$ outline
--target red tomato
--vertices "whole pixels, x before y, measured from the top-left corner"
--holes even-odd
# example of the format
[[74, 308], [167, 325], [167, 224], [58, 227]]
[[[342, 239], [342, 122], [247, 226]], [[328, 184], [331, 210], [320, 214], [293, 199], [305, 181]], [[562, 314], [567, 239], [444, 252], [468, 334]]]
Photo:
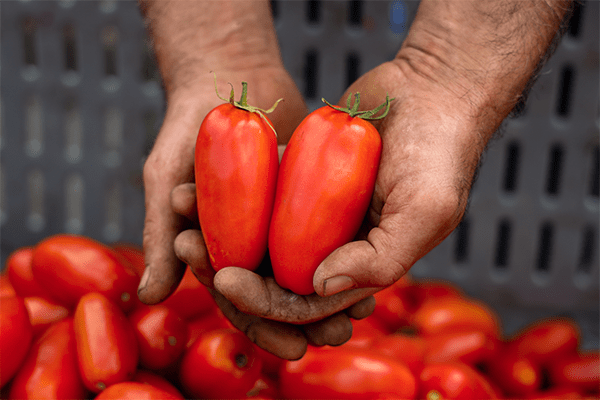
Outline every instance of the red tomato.
[[278, 175], [274, 208], [269, 231], [269, 250], [275, 279], [279, 285], [301, 295], [313, 294], [313, 275], [320, 263], [335, 249], [353, 240], [361, 225], [372, 197], [381, 153], [381, 139], [377, 130], [370, 122], [329, 106], [324, 106], [312, 112], [296, 128], [283, 154]]
[[224, 267], [233, 266], [254, 270], [258, 267], [266, 254], [269, 223], [273, 205], [278, 168], [278, 155], [276, 134], [267, 118], [262, 111], [252, 112], [246, 101], [246, 84], [243, 83], [242, 100], [234, 104], [233, 99], [228, 103], [220, 105], [208, 113], [200, 126], [195, 149], [195, 174], [197, 197], [198, 216], [205, 242], [213, 268], [217, 271]]
[[568, 356], [576, 354], [580, 340], [580, 334], [579, 329], [573, 320], [566, 318], [551, 318], [536, 321], [525, 328], [513, 336], [509, 341], [509, 350], [515, 352], [520, 355], [530, 357], [538, 362], [543, 364], [556, 359], [557, 357]]
[[409, 313], [413, 313], [425, 303], [432, 301], [432, 302], [443, 301], [447, 298], [464, 298], [465, 296], [464, 292], [457, 286], [447, 281], [431, 279], [422, 279], [417, 281], [412, 282], [401, 291], [401, 294], [405, 299], [406, 306]]
[[390, 332], [393, 332], [408, 324], [408, 307], [406, 303], [405, 297], [397, 295], [396, 287], [392, 286], [375, 293], [376, 305], [371, 317], [377, 318], [379, 320], [387, 327]]
[[27, 297], [23, 299], [27, 309], [34, 334], [36, 335], [42, 332], [53, 323], [61, 320], [65, 318], [69, 315], [69, 309], [62, 305], [52, 300], [41, 297]]
[[33, 250], [32, 269], [35, 279], [49, 291], [53, 298], [71, 308], [75, 306], [80, 298], [86, 293], [95, 292], [100, 292], [127, 311], [134, 305], [134, 299], [137, 295], [137, 289], [139, 278], [118, 253], [109, 247], [92, 239], [83, 236], [60, 234], [48, 238], [38, 243]]
[[217, 329], [236, 329], [217, 307], [213, 311], [195, 318], [188, 322], [188, 337], [186, 347], [189, 348], [200, 335], [206, 332]]
[[417, 377], [423, 367], [426, 351], [426, 343], [423, 338], [416, 336], [398, 333], [390, 335], [378, 337], [374, 339], [369, 347], [370, 350], [392, 357], [406, 364]]
[[419, 399], [434, 400], [442, 399], [447, 400], [453, 399], [470, 400], [495, 399], [498, 397], [496, 392], [488, 380], [481, 374], [473, 368], [461, 362], [450, 362], [446, 363], [435, 363], [426, 365], [421, 372], [419, 378]]
[[6, 274], [1, 274], [0, 277], [0, 297], [12, 297], [17, 295], [15, 290]]
[[273, 380], [266, 376], [260, 376], [257, 380], [254, 386], [248, 393], [248, 398], [256, 400], [261, 399], [265, 400], [270, 399], [280, 399], [277, 382]]
[[416, 391], [416, 380], [409, 368], [401, 362], [389, 357], [363, 349], [347, 347], [329, 347], [317, 348], [309, 346], [305, 355], [299, 361], [285, 361], [280, 372], [280, 391], [284, 398], [329, 399], [376, 399], [380, 398], [407, 399], [415, 399]]
[[136, 245], [128, 243], [117, 243], [112, 245], [112, 248], [127, 260], [132, 268], [136, 271], [137, 275], [140, 277], [142, 276], [145, 270], [145, 260], [144, 256], [143, 249]]
[[183, 396], [174, 394], [146, 383], [134, 382], [129, 382], [114, 383], [97, 396], [96, 395], [95, 400], [113, 400], [117, 399], [124, 400], [182, 400]]
[[198, 280], [193, 273], [190, 268], [187, 268], [179, 285], [175, 291], [166, 299], [160, 303], [176, 311], [178, 315], [187, 320], [195, 318], [208, 313], [216, 308], [216, 304], [208, 289], [202, 284]]
[[425, 362], [428, 363], [454, 361], [461, 361], [472, 366], [488, 361], [493, 362], [499, 354], [500, 344], [498, 339], [480, 331], [459, 331], [455, 332], [446, 332], [431, 336], [426, 338], [426, 347]]
[[525, 395], [525, 399], [530, 400], [570, 400], [583, 399], [581, 392], [575, 388], [570, 386], [555, 386], [545, 390], [536, 392], [526, 396]]
[[24, 360], [30, 348], [33, 336], [33, 332], [28, 313], [22, 298], [17, 296], [6, 296], [1, 298], [0, 305], [0, 388], [4, 386], [15, 374]]
[[220, 329], [207, 332], [201, 335], [184, 354], [181, 364], [180, 373], [180, 381], [183, 388], [188, 394], [196, 398], [244, 398], [254, 386], [261, 372], [262, 364], [261, 359], [257, 356], [254, 345], [247, 336], [237, 330], [227, 329]]
[[556, 385], [566, 385], [577, 388], [583, 391], [588, 391], [597, 395], [600, 390], [600, 356], [598, 350], [593, 351], [588, 351], [568, 356], [552, 361], [548, 367], [551, 382]]
[[139, 349], [140, 364], [145, 367], [154, 370], [165, 368], [177, 361], [184, 351], [188, 337], [188, 329], [187, 324], [174, 310], [162, 305], [155, 305], [141, 307], [136, 310], [128, 317], [136, 332]]
[[352, 337], [343, 345], [361, 348], [368, 348], [374, 339], [383, 336], [387, 335], [390, 333], [387, 328], [381, 321], [376, 318], [370, 316], [359, 320], [352, 320]]
[[90, 390], [97, 393], [113, 384], [131, 379], [135, 373], [138, 361], [138, 346], [135, 332], [123, 311], [105, 296], [99, 293], [93, 292], [82, 296], [75, 310], [74, 317], [74, 322], [79, 368], [86, 387]]
[[412, 316], [411, 322], [421, 334], [431, 336], [440, 334], [444, 332], [451, 332], [460, 330], [479, 331], [494, 338], [499, 338], [501, 333], [499, 318], [491, 308], [481, 302], [470, 299], [454, 297], [451, 296], [439, 301], [429, 301], [422, 304], [415, 312]]
[[144, 370], [138, 370], [133, 380], [133, 381], [150, 385], [157, 388], [169, 393], [175, 396], [180, 396], [177, 398], [183, 398], [183, 396], [177, 388], [170, 382], [162, 376], [150, 371]]
[[255, 345], [255, 349], [258, 357], [262, 360], [262, 372], [265, 376], [270, 377], [275, 379], [278, 373], [281, 366], [285, 360]]
[[32, 263], [33, 247], [22, 247], [11, 253], [6, 261], [6, 272], [11, 283], [16, 293], [21, 297], [38, 296], [47, 296], [47, 292], [37, 281], [34, 277], [32, 271]]
[[87, 391], [82, 381], [78, 368], [72, 318], [68, 318], [51, 325], [36, 342], [29, 353], [23, 365], [16, 375], [11, 385], [10, 398], [15, 399], [46, 399], [50, 400], [63, 399], [81, 399], [86, 398]]
[[514, 353], [503, 351], [497, 358], [489, 360], [486, 364], [487, 375], [502, 389], [504, 393], [510, 396], [515, 396], [522, 397], [536, 392], [540, 389], [542, 382], [542, 371], [539, 365], [528, 357], [520, 356]]

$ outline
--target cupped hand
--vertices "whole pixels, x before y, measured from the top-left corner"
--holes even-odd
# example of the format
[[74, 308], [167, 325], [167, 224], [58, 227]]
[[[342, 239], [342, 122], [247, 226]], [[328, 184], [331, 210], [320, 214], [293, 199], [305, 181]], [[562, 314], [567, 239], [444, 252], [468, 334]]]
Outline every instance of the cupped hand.
[[[342, 318], [343, 310], [364, 309], [367, 304], [373, 305], [372, 294], [392, 284], [406, 273], [414, 263], [441, 242], [458, 224], [464, 212], [473, 176], [485, 145], [471, 116], [472, 110], [451, 91], [421, 76], [412, 75], [401, 63], [391, 62], [382, 65], [366, 74], [350, 87], [339, 103], [343, 103], [350, 93], [361, 92], [361, 109], [372, 109], [381, 104], [387, 94], [394, 98], [389, 114], [381, 121], [374, 122], [382, 137], [383, 145], [381, 161], [371, 206], [356, 240], [337, 249], [321, 263], [314, 276], [315, 294], [304, 296], [296, 295], [278, 286], [272, 277], [264, 277], [252, 272], [233, 267], [223, 268], [213, 278], [215, 288], [240, 312], [267, 320], [301, 326], [305, 324], [322, 324], [333, 331], [333, 319], [339, 324], [349, 324], [348, 318]], [[176, 197], [187, 197], [190, 202], [193, 190], [181, 188]], [[340, 327], [339, 332], [348, 332]]]

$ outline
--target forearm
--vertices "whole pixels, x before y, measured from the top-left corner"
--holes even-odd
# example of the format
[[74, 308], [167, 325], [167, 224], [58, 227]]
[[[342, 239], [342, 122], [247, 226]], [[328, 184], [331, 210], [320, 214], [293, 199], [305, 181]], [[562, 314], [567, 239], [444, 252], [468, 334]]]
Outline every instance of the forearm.
[[139, 0], [140, 7], [144, 16], [152, 38], [157, 60], [168, 96], [178, 90], [196, 85], [200, 81], [212, 81], [211, 71], [240, 71], [281, 65], [276, 35], [271, 20], [270, 6], [267, 0], [244, 1], [155, 0]]
[[571, 0], [514, 0], [499, 1], [495, 0], [449, 1], [423, 0], [409, 34], [397, 56], [398, 63], [405, 72], [421, 79], [429, 80], [442, 87], [461, 102], [471, 118], [484, 121], [488, 131], [480, 132], [486, 142], [519, 100], [521, 95], [543, 60], [570, 8]]

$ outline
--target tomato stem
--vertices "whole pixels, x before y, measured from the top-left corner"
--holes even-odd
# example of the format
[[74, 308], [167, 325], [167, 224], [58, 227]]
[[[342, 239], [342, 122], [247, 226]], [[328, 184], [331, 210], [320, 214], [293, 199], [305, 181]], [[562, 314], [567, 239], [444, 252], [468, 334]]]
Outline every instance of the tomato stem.
[[270, 122], [266, 117], [265, 114], [269, 114], [273, 112], [279, 103], [279, 102], [283, 101], [283, 98], [278, 99], [272, 106], [272, 107], [267, 110], [249, 105], [247, 101], [248, 83], [246, 82], [242, 82], [242, 92], [241, 97], [239, 102], [234, 101], [234, 89], [233, 84], [229, 83], [230, 87], [231, 87], [229, 99], [226, 99], [220, 96], [217, 87], [217, 82], [216, 75], [217, 74], [213, 73], [214, 77], [215, 89], [217, 96], [222, 100], [229, 103], [237, 108], [250, 112], [257, 113], [269, 126], [277, 137], [277, 133], [276, 131]]
[[[385, 102], [380, 105], [373, 110], [359, 111], [358, 110], [360, 102], [360, 93], [358, 92], [354, 94], [350, 93], [347, 99], [346, 107], [344, 107], [333, 105], [323, 98], [322, 101], [331, 107], [339, 111], [347, 113], [352, 117], [358, 117], [367, 120], [376, 120], [383, 119], [388, 113], [390, 108], [390, 104], [395, 98], [390, 99], [387, 93]], [[376, 115], [384, 108], [386, 109], [380, 115]], [[353, 95], [354, 97], [354, 101], [352, 101]]]

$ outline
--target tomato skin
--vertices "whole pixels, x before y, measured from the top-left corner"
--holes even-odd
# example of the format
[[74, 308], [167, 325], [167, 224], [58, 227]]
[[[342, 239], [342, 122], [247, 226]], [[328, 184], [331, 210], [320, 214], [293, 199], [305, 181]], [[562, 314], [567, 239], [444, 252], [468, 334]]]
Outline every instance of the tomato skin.
[[475, 330], [471, 331], [467, 330], [466, 331], [448, 332], [442, 333], [426, 338], [426, 353], [424, 358], [426, 363], [454, 361], [460, 361], [472, 366], [489, 361], [491, 364], [496, 360], [500, 353], [501, 343], [498, 339], [480, 331]]
[[447, 362], [443, 363], [434, 363], [425, 365], [419, 376], [419, 399], [425, 399], [429, 400], [438, 399], [451, 399], [470, 400], [493, 399], [498, 398], [496, 391], [485, 377], [473, 368], [461, 362]]
[[46, 399], [50, 400], [61, 399], [81, 399], [86, 397], [87, 392], [79, 372], [78, 367], [72, 317], [68, 318], [51, 325], [36, 342], [29, 353], [23, 365], [12, 382], [10, 393], [10, 399]]
[[50, 294], [56, 300], [70, 308], [74, 308], [80, 298], [87, 293], [98, 292], [103, 294], [126, 311], [131, 309], [135, 304], [134, 300], [137, 296], [138, 276], [128, 265], [119, 254], [109, 247], [90, 238], [76, 235], [58, 234], [45, 239], [38, 243], [34, 249], [32, 261], [32, 270], [35, 278]]
[[426, 341], [422, 337], [407, 335], [398, 333], [389, 335], [378, 337], [373, 340], [369, 347], [370, 350], [392, 357], [406, 364], [417, 377], [425, 364], [426, 346]]
[[188, 329], [187, 324], [174, 310], [162, 305], [155, 305], [141, 307], [128, 316], [131, 323], [135, 330], [139, 347], [139, 354], [140, 364], [148, 369], [155, 370], [165, 368], [177, 361], [179, 357], [183, 354], [188, 336]]
[[37, 296], [42, 296], [47, 297], [47, 291], [38, 283], [33, 274], [32, 269], [32, 265], [33, 247], [28, 246], [26, 247], [21, 247], [10, 254], [6, 261], [6, 273], [17, 295], [22, 297]]
[[600, 355], [597, 349], [593, 351], [586, 351], [560, 358], [547, 365], [551, 382], [555, 385], [561, 385], [570, 386], [586, 392], [590, 392], [598, 395], [600, 390]]
[[126, 381], [133, 377], [137, 368], [139, 353], [135, 332], [123, 311], [105, 296], [99, 293], [93, 292], [82, 296], [74, 312], [74, 323], [79, 369], [86, 387], [90, 390], [97, 393], [109, 386], [116, 383]]
[[580, 338], [580, 334], [579, 329], [573, 320], [566, 318], [550, 318], [536, 321], [515, 334], [508, 342], [508, 350], [516, 353], [520, 355], [529, 357], [543, 365], [556, 359], [562, 357], [576, 354], [579, 346]]
[[569, 386], [554, 386], [546, 390], [536, 392], [525, 396], [525, 399], [530, 400], [569, 400], [582, 399], [584, 398], [580, 391], [573, 387]]
[[408, 314], [413, 313], [426, 303], [433, 302], [443, 301], [448, 298], [459, 298], [463, 299], [466, 297], [463, 291], [457, 286], [447, 281], [432, 279], [423, 279], [412, 282], [401, 291], [400, 295], [404, 297]]
[[267, 251], [267, 241], [269, 225], [273, 205], [278, 168], [278, 155], [276, 135], [267, 122], [257, 113], [245, 111], [227, 103], [216, 107], [207, 114], [200, 127], [195, 147], [195, 174], [197, 197], [198, 216], [205, 242], [213, 268], [217, 271], [229, 265], [254, 270], [259, 266]]
[[363, 349], [347, 347], [329, 347], [317, 348], [309, 346], [307, 353], [298, 361], [285, 361], [280, 372], [280, 392], [284, 398], [327, 399], [376, 399], [380, 398], [411, 399], [415, 398], [416, 392], [416, 381], [414, 376], [406, 365], [392, 358]]
[[387, 328], [379, 319], [370, 316], [359, 320], [352, 320], [352, 337], [343, 345], [359, 348], [367, 348], [370, 346], [374, 339], [388, 335], [390, 333]]
[[62, 320], [68, 316], [70, 312], [68, 308], [50, 299], [42, 297], [25, 297], [24, 302], [28, 312], [34, 335], [38, 335], [55, 322]]
[[135, 382], [131, 382], [122, 382], [111, 385], [97, 396], [96, 395], [95, 400], [112, 400], [116, 399], [125, 400], [182, 400], [184, 396], [179, 396], [146, 383]]
[[181, 361], [180, 374], [180, 382], [185, 392], [195, 398], [243, 398], [254, 386], [261, 373], [262, 361], [257, 355], [253, 343], [241, 332], [231, 329], [217, 329], [202, 334], [185, 353]]
[[216, 308], [207, 314], [204, 314], [188, 321], [188, 336], [186, 348], [189, 348], [196, 340], [200, 336], [204, 333], [212, 330], [221, 329], [236, 329], [219, 308]]
[[501, 388], [506, 395], [511, 396], [522, 397], [533, 393], [539, 390], [542, 384], [542, 371], [539, 365], [530, 358], [513, 353], [504, 351], [497, 358], [489, 360], [486, 364], [487, 376]]
[[128, 261], [130, 265], [135, 271], [140, 278], [145, 270], [145, 260], [144, 256], [143, 249], [136, 245], [129, 243], [116, 243], [112, 245], [113, 249]]
[[488, 306], [478, 301], [472, 299], [460, 298], [451, 296], [445, 298], [441, 301], [429, 301], [424, 303], [412, 314], [411, 323], [422, 335], [429, 336], [437, 335], [442, 333], [462, 330], [479, 331], [494, 338], [500, 338], [501, 334], [500, 320], [496, 313]]
[[183, 396], [179, 390], [170, 382], [165, 378], [157, 373], [145, 370], [138, 370], [132, 381], [147, 384], [162, 390], [169, 393], [178, 398], [183, 399]]
[[193, 273], [190, 268], [187, 268], [179, 285], [176, 289], [170, 296], [159, 304], [167, 306], [175, 311], [180, 316], [184, 319], [189, 320], [208, 313], [217, 308], [215, 301], [206, 287], [200, 283]]
[[0, 276], [0, 298], [5, 297], [12, 297], [17, 296], [16, 292], [10, 281], [7, 274], [2, 273]]
[[24, 360], [30, 348], [33, 336], [33, 330], [30, 322], [28, 313], [22, 298], [17, 296], [6, 296], [1, 298], [0, 303], [0, 388], [4, 386], [15, 374]]
[[385, 289], [375, 293], [374, 297], [376, 301], [376, 306], [371, 316], [380, 320], [388, 328], [390, 332], [393, 332], [408, 324], [408, 309], [405, 298], [397, 294], [394, 285]]
[[284, 152], [280, 165], [273, 211], [269, 232], [269, 250], [275, 279], [279, 285], [301, 295], [313, 294], [313, 276], [317, 267], [332, 251], [354, 239], [364, 218], [372, 196], [381, 153], [381, 139], [375, 127], [369, 122], [334, 109], [327, 105], [312, 112], [296, 128]]

